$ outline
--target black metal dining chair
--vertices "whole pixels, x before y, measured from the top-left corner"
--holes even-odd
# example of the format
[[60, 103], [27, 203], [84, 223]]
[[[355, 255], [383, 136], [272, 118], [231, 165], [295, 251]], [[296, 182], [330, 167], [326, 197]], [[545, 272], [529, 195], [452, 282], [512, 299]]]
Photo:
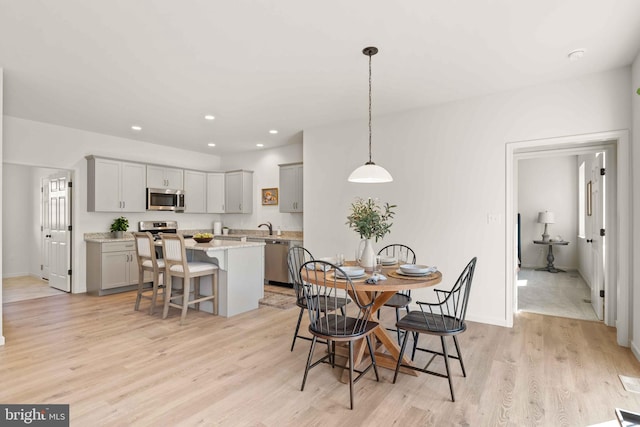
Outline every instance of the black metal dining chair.
[[[307, 261], [300, 267], [300, 276], [304, 284], [303, 289], [310, 321], [309, 330], [313, 337], [305, 369], [301, 390], [304, 390], [309, 370], [324, 362], [336, 367], [336, 342], [348, 342], [348, 358], [350, 401], [350, 409], [354, 408], [353, 387], [372, 367], [378, 382], [379, 378], [375, 360], [375, 355], [370, 336], [380, 324], [370, 319], [373, 301], [365, 304], [359, 300], [352, 282], [342, 269], [330, 263], [323, 261]], [[371, 363], [362, 371], [355, 369], [354, 365], [353, 342], [365, 338], [371, 359]], [[312, 364], [315, 346], [319, 338], [327, 341], [328, 353]], [[347, 294], [351, 295], [355, 304], [338, 306], [340, 299], [345, 300]], [[358, 373], [357, 378], [353, 379], [354, 371]], [[338, 366], [344, 368], [348, 366]]]
[[[397, 328], [408, 332], [418, 333], [418, 337], [414, 339], [413, 356], [417, 350], [433, 354], [424, 367], [424, 368], [403, 364], [402, 359], [406, 348], [408, 334], [405, 333], [393, 380], [394, 385], [401, 366], [407, 368], [448, 379], [451, 396], [451, 400], [455, 402], [454, 394], [449, 363], [449, 358], [458, 360], [465, 378], [466, 374], [457, 335], [465, 331], [466, 327], [465, 319], [471, 285], [477, 260], [475, 256], [465, 268], [450, 291], [435, 289], [438, 303], [417, 302], [421, 310], [412, 311], [395, 324]], [[440, 336], [442, 348], [441, 352], [418, 347], [419, 334], [426, 334]], [[446, 374], [429, 370], [429, 366], [436, 356], [442, 356], [445, 364]], [[445, 339], [448, 336], [452, 336], [456, 350], [457, 355], [449, 355]]]
[[[402, 263], [408, 263], [415, 264], [416, 260], [415, 252], [407, 246], [402, 244], [391, 244], [382, 248], [377, 255], [395, 258], [398, 260], [399, 265]], [[395, 309], [396, 315], [396, 322], [400, 320], [400, 309], [404, 308], [409, 314], [409, 305], [412, 300], [410, 290], [404, 290], [398, 292], [383, 305], [386, 307], [391, 307]], [[398, 344], [401, 344], [401, 331], [396, 328], [386, 328], [387, 330], [396, 332]], [[380, 312], [378, 311], [377, 315], [380, 320]]]
[[[291, 347], [291, 351], [293, 351], [297, 337], [311, 342], [311, 337], [300, 335], [299, 330], [303, 314], [307, 307], [306, 300], [303, 290], [304, 283], [300, 278], [300, 268], [305, 262], [314, 260], [313, 256], [306, 248], [299, 246], [295, 246], [289, 249], [287, 258], [289, 271], [296, 295], [296, 304], [300, 309], [295, 329]], [[337, 300], [327, 305], [330, 306], [335, 306], [340, 309], [344, 316], [344, 306], [351, 301], [347, 298], [338, 298]]]

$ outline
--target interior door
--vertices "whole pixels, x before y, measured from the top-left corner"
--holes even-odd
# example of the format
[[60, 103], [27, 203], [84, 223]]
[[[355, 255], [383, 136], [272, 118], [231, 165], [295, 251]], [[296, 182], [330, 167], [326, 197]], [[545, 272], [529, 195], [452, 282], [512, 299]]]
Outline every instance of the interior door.
[[65, 171], [48, 177], [49, 185], [49, 216], [50, 238], [51, 242], [49, 256], [50, 261], [49, 266], [49, 285], [57, 289], [68, 292], [71, 292], [71, 232], [70, 228], [71, 222], [71, 199], [70, 172]]
[[600, 296], [600, 292], [604, 290], [605, 267], [604, 258], [604, 253], [605, 236], [601, 236], [601, 230], [605, 230], [604, 205], [605, 200], [604, 183], [605, 175], [601, 175], [600, 172], [604, 167], [604, 153], [597, 153], [594, 159], [591, 176], [591, 217], [591, 256], [593, 265], [591, 283], [591, 302], [594, 310], [599, 320], [604, 320], [604, 298]]
[[50, 216], [49, 183], [49, 178], [44, 178], [41, 183], [41, 204], [42, 208], [41, 217], [41, 277], [46, 280], [49, 280], [49, 272], [51, 244]]

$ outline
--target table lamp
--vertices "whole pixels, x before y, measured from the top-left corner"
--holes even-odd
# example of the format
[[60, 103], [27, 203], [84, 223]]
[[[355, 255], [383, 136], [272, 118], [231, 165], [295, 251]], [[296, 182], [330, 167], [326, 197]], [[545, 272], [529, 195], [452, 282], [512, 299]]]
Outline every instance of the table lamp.
[[543, 234], [542, 235], [542, 240], [546, 242], [550, 241], [549, 240], [549, 235], [547, 232], [547, 225], [555, 223], [555, 219], [554, 214], [553, 212], [545, 211], [543, 212], [539, 212], [538, 215], [538, 223], [541, 223], [545, 225]]

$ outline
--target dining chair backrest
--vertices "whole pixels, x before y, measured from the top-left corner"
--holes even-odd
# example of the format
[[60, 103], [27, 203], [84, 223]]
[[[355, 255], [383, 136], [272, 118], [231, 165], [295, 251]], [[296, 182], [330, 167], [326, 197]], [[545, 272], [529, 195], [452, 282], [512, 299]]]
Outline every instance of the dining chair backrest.
[[306, 262], [314, 259], [311, 253], [303, 247], [299, 246], [295, 246], [289, 249], [287, 258], [289, 271], [296, 295], [297, 301], [300, 303], [304, 302], [305, 298], [302, 287], [302, 282], [300, 278], [300, 267]]
[[156, 257], [152, 234], [148, 232], [135, 232], [133, 233], [136, 244], [135, 246], [138, 259], [148, 260], [155, 260]]
[[393, 257], [403, 261], [406, 263], [416, 264], [416, 259], [415, 252], [409, 247], [403, 244], [391, 244], [382, 248], [378, 253], [378, 255]]
[[455, 332], [465, 328], [465, 320], [468, 303], [472, 281], [474, 275], [477, 259], [475, 256], [467, 265], [460, 275], [450, 291], [434, 289], [439, 303], [417, 302], [424, 315], [425, 320], [430, 329], [448, 332]]
[[[312, 260], [304, 263], [300, 268], [300, 277], [305, 284], [302, 288], [306, 299], [306, 303], [310, 321], [310, 330], [325, 335], [333, 337], [353, 337], [365, 333], [373, 305], [372, 301], [366, 303], [360, 300], [351, 280], [341, 268], [325, 261]], [[356, 305], [350, 304], [344, 307], [354, 306], [354, 310], [347, 310], [346, 315], [340, 310], [340, 298], [348, 294], [354, 300]], [[345, 278], [340, 280], [338, 273]]]
[[173, 265], [181, 265], [183, 272], [189, 271], [188, 270], [185, 245], [183, 236], [178, 234], [161, 234], [162, 239], [163, 255], [166, 267], [168, 269]]

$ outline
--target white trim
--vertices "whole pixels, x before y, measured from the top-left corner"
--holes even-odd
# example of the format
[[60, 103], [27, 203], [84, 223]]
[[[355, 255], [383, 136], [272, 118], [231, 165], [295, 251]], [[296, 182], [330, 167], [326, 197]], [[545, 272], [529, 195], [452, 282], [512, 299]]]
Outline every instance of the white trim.
[[5, 343], [5, 339], [3, 335], [0, 335], [0, 346], [3, 346]]
[[617, 234], [617, 268], [615, 272], [615, 298], [608, 298], [610, 318], [605, 318], [605, 324], [617, 326], [617, 341], [619, 345], [627, 347], [630, 345], [629, 337], [630, 325], [630, 285], [631, 221], [630, 163], [629, 130], [617, 130], [605, 132], [534, 140], [509, 142], [505, 144], [506, 152], [505, 230], [506, 260], [505, 269], [506, 277], [505, 310], [507, 317], [506, 322], [509, 327], [513, 326], [514, 309], [517, 292], [515, 287], [517, 270], [514, 258], [516, 245], [515, 199], [517, 192], [517, 159], [550, 155], [583, 153], [594, 148], [605, 148], [609, 144], [615, 144], [617, 156], [617, 172], [616, 176], [617, 190]]

